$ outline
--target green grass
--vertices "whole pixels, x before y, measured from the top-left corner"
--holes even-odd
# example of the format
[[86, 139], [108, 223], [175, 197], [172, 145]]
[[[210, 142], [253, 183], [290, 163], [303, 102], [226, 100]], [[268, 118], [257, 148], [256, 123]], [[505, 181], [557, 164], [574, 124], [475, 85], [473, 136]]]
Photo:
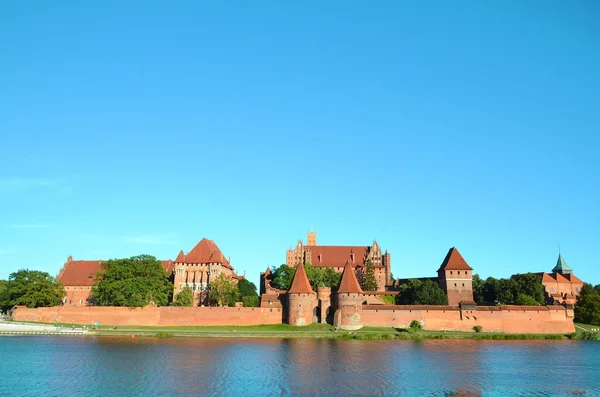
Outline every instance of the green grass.
[[570, 335], [570, 339], [575, 340], [600, 340], [600, 333], [598, 332], [578, 331]]
[[595, 325], [579, 323], [575, 323], [575, 325], [581, 326], [581, 327], [589, 329], [600, 329], [600, 325]]
[[[508, 334], [492, 332], [435, 331], [425, 330], [417, 330], [387, 327], [373, 327], [367, 326], [355, 331], [335, 330], [334, 326], [327, 324], [313, 324], [306, 326], [293, 326], [286, 324], [258, 325], [248, 326], [125, 326], [101, 325], [96, 330], [85, 324], [95, 335], [106, 336], [128, 336], [134, 333], [136, 336], [165, 338], [178, 337], [259, 337], [282, 338], [320, 338], [366, 340], [389, 340], [394, 339], [403, 340], [456, 339], [494, 340], [559, 340], [563, 339], [586, 340], [600, 340], [600, 333], [596, 333], [580, 331], [570, 335], [522, 334]], [[62, 326], [71, 327], [72, 323], [61, 323]], [[57, 325], [57, 323], [45, 323], [51, 326]], [[73, 324], [79, 328], [83, 324]], [[44, 324], [40, 323], [27, 322], [33, 324]]]

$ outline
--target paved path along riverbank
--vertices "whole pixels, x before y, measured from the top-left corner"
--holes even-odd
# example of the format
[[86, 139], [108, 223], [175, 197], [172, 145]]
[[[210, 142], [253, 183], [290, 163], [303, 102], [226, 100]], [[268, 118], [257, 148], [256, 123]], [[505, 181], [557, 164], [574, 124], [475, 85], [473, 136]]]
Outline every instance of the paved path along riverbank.
[[81, 326], [70, 326], [72, 327], [58, 325], [38, 324], [15, 322], [7, 321], [3, 319], [0, 319], [0, 335], [76, 335], [84, 335], [89, 331]]

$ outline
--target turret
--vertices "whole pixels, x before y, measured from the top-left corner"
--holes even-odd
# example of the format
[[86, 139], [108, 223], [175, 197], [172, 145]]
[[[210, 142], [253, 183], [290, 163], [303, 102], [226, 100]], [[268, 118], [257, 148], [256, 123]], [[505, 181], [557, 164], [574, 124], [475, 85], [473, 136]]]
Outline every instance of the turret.
[[303, 264], [299, 264], [296, 269], [296, 271], [289, 290], [288, 291], [288, 324], [300, 326], [312, 324], [314, 315], [316, 315], [316, 295], [311, 287]]
[[448, 252], [443, 262], [438, 270], [438, 280], [440, 288], [448, 295], [448, 304], [452, 306], [457, 306], [462, 301], [473, 301], [472, 278], [472, 269], [467, 263], [455, 247], [453, 247]]
[[356, 276], [352, 265], [348, 260], [345, 265], [337, 293], [336, 312], [334, 318], [334, 326], [347, 330], [354, 330], [362, 328], [363, 324], [362, 317], [362, 306], [364, 295]]
[[319, 323], [326, 323], [329, 315], [329, 311], [331, 310], [331, 288], [327, 287], [317, 287], [318, 311], [318, 319]]

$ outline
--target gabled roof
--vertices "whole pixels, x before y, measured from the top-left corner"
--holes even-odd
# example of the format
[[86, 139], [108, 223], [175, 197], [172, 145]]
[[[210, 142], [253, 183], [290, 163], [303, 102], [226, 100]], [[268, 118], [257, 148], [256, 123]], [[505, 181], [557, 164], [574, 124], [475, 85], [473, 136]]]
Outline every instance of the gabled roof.
[[364, 293], [357, 279], [352, 265], [350, 262], [346, 262], [342, 275], [337, 293]]
[[343, 267], [347, 261], [352, 262], [352, 257], [354, 257], [353, 263], [360, 264], [364, 264], [366, 260], [370, 247], [366, 246], [305, 246], [304, 249], [311, 252], [311, 265], [317, 267]]
[[570, 281], [563, 275], [559, 273], [553, 273], [553, 277], [557, 279], [555, 280], [560, 283], [569, 283]]
[[180, 251], [180, 252], [177, 257], [176, 256], [175, 262], [182, 263], [185, 259], [185, 255], [183, 251]]
[[562, 275], [572, 283], [579, 284], [583, 284], [583, 281], [576, 277], [574, 274], [571, 273]]
[[[65, 286], [93, 286], [96, 277], [96, 273], [102, 270], [101, 266], [102, 260], [73, 260], [70, 256], [57, 277], [57, 281], [61, 282]], [[165, 261], [161, 261], [162, 266], [165, 271], [172, 273], [174, 266], [174, 262], [170, 260]]]
[[437, 272], [444, 270], [473, 270], [466, 262], [461, 255], [458, 250], [453, 246], [448, 252], [443, 262]]
[[231, 266], [220, 250], [214, 242], [214, 241], [204, 238], [186, 255], [182, 257], [183, 251], [178, 256], [176, 262], [181, 263], [219, 263], [228, 268], [234, 270]]
[[553, 276], [553, 275], [546, 273], [541, 273], [541, 281], [544, 282], [556, 282], [556, 280]]
[[564, 260], [564, 259], [560, 253], [559, 254], [556, 266], [552, 269], [552, 272], [561, 273], [569, 273], [573, 271], [573, 269], [568, 266]]
[[96, 273], [101, 270], [101, 260], [68, 260], [65, 264], [61, 272], [57, 278], [57, 281], [61, 282], [65, 286], [92, 286], [94, 283]]
[[288, 293], [296, 294], [303, 293], [314, 293], [311, 287], [303, 264], [296, 267], [296, 271], [289, 290], [288, 289]]

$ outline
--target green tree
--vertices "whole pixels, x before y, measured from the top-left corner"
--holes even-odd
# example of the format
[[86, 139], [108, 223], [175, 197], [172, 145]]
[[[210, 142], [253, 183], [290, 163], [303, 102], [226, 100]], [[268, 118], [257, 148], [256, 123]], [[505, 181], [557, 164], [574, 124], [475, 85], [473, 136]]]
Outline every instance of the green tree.
[[365, 267], [364, 275], [359, 282], [362, 281], [361, 288], [365, 291], [377, 291], [378, 285], [375, 275], [375, 272], [373, 264], [371, 260], [367, 260]]
[[245, 307], [257, 307], [259, 304], [259, 299], [256, 285], [244, 278], [238, 281], [237, 286], [240, 299], [243, 303]]
[[36, 271], [26, 269], [22, 269], [11, 274], [7, 282], [3, 283], [4, 287], [0, 287], [0, 303], [5, 311], [16, 305], [24, 305], [30, 308], [43, 307], [48, 307], [60, 305], [66, 294], [63, 285], [56, 280], [46, 272]]
[[334, 289], [338, 287], [341, 276], [341, 273], [336, 272], [333, 268], [318, 267], [314, 267], [309, 263], [305, 263], [305, 270], [310, 284], [313, 290], [316, 291], [318, 287], [328, 287]]
[[109, 260], [101, 263], [101, 271], [97, 273], [95, 282], [91, 291], [91, 296], [99, 306], [105, 306], [143, 307], [152, 303], [158, 306], [166, 306], [173, 292], [173, 285], [169, 280], [169, 274], [162, 268], [162, 263], [152, 256], [146, 255], [141, 255], [129, 258]]
[[242, 297], [242, 300], [244, 307], [258, 307], [260, 302], [258, 295], [254, 296], [246, 296]]
[[3, 312], [7, 312], [10, 308], [9, 298], [8, 293], [8, 284], [7, 280], [0, 280], [0, 311]]
[[516, 297], [517, 305], [519, 300], [518, 298], [520, 294], [529, 296], [530, 305], [541, 305], [545, 304], [545, 291], [539, 276], [533, 273], [514, 275], [512, 278], [514, 291], [513, 293]]
[[188, 286], [185, 286], [177, 295], [175, 298], [174, 302], [174, 306], [189, 307], [193, 306], [194, 298], [194, 296], [192, 288]]
[[476, 303], [481, 304], [485, 302], [484, 291], [485, 281], [481, 279], [479, 275], [475, 274], [472, 279], [472, 284], [474, 300]]
[[580, 293], [577, 297], [577, 301], [574, 308], [575, 316], [575, 321], [581, 323], [600, 326], [600, 284], [594, 287], [591, 284], [585, 283], [581, 289]]
[[446, 295], [436, 282], [429, 280], [410, 279], [407, 283], [401, 285], [399, 293], [396, 297], [396, 303], [403, 305], [448, 305], [448, 299]]
[[295, 268], [287, 266], [285, 263], [276, 268], [272, 267], [271, 271], [273, 275], [273, 279], [271, 283], [272, 287], [283, 290], [289, 290], [292, 281], [295, 274]]
[[231, 277], [221, 272], [215, 279], [210, 282], [210, 287], [209, 298], [212, 303], [221, 306], [234, 306], [238, 298], [239, 293], [236, 281]]
[[529, 295], [523, 293], [519, 293], [517, 296], [515, 303], [518, 305], [531, 306], [538, 306], [539, 302], [535, 299]]

